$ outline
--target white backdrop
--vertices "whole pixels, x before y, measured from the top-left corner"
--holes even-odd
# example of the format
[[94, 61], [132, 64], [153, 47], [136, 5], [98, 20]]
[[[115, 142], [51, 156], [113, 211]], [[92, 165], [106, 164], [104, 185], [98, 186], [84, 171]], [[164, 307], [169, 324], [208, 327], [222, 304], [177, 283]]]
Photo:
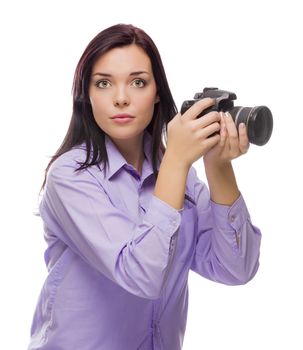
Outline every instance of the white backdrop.
[[[45, 246], [40, 218], [32, 214], [50, 155], [56, 151], [66, 132], [71, 114], [71, 89], [74, 70], [82, 52], [90, 40], [101, 30], [116, 23], [131, 23], [145, 30], [154, 40], [160, 51], [174, 98], [179, 109], [183, 100], [191, 98], [205, 86], [217, 86], [237, 93], [239, 105], [250, 106], [265, 104], [273, 111], [274, 129], [272, 138], [265, 147], [252, 146], [248, 154], [234, 162], [239, 186], [249, 208], [253, 222], [262, 230], [263, 235], [259, 273], [248, 285], [233, 287], [221, 285], [204, 279], [191, 271], [189, 281], [190, 292], [188, 322], [184, 345], [185, 350], [295, 349], [303, 349], [302, 331], [303, 299], [302, 274], [302, 166], [302, 81], [302, 42], [303, 24], [299, 1], [238, 1], [234, 0], [165, 2], [121, 1], [28, 1], [0, 2], [1, 50], [0, 58], [1, 126], [1, 197], [1, 287], [0, 310], [1, 326], [0, 349], [25, 349], [28, 345], [31, 320], [39, 293], [46, 274], [43, 258]], [[200, 177], [205, 180], [202, 163], [200, 159], [194, 165]]]

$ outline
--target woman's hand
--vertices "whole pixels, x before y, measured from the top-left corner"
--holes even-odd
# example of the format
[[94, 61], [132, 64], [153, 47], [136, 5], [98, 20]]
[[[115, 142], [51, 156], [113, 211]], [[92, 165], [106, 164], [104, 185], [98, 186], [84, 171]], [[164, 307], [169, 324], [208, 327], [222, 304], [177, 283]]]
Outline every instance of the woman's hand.
[[249, 147], [249, 143], [246, 126], [243, 122], [239, 126], [238, 132], [236, 126], [231, 116], [228, 112], [220, 112], [221, 121], [220, 122], [220, 141], [211, 149], [205, 154], [204, 159], [204, 163], [221, 166], [240, 156], [248, 151]]
[[168, 136], [166, 153], [168, 153], [170, 157], [173, 157], [178, 163], [183, 164], [187, 167], [190, 167], [193, 163], [204, 155], [220, 141], [220, 136], [218, 133], [220, 130], [220, 116], [218, 112], [209, 112], [202, 117], [197, 119], [197, 116], [203, 111], [214, 104], [215, 100], [209, 98], [205, 98], [198, 101], [192, 106], [182, 115], [179, 112], [168, 124], [167, 132]]
[[237, 184], [231, 161], [236, 158], [247, 152], [249, 148], [249, 142], [246, 128], [244, 124], [240, 124], [238, 132], [234, 122], [230, 114], [226, 113], [220, 112], [221, 121], [220, 122], [220, 140], [215, 146], [206, 153], [203, 160], [204, 160], [205, 169], [211, 196], [211, 198], [215, 203], [231, 206], [236, 200], [240, 194]]

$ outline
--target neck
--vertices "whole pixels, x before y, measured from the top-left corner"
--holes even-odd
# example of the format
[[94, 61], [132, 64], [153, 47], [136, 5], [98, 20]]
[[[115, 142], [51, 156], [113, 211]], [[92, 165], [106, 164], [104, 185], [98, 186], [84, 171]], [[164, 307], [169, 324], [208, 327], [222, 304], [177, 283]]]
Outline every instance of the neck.
[[135, 137], [131, 139], [115, 139], [111, 138], [113, 142], [121, 154], [127, 162], [129, 164], [133, 166], [137, 171], [141, 176], [141, 174], [142, 168], [144, 160], [144, 151], [143, 136], [143, 132], [142, 134]]

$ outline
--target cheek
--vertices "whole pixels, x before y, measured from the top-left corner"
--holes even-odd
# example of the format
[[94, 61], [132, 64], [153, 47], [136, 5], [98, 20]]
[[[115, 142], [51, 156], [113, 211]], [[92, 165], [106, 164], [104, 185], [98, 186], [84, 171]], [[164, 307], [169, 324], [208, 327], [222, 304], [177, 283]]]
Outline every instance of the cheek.
[[155, 96], [154, 96], [149, 93], [142, 96], [137, 100], [138, 106], [140, 106], [140, 107], [143, 111], [144, 109], [149, 111], [153, 109], [154, 107], [155, 100]]
[[99, 98], [94, 97], [90, 97], [90, 101], [92, 109], [93, 112], [95, 117], [104, 112], [104, 107], [107, 103], [104, 102], [102, 98], [98, 97]]

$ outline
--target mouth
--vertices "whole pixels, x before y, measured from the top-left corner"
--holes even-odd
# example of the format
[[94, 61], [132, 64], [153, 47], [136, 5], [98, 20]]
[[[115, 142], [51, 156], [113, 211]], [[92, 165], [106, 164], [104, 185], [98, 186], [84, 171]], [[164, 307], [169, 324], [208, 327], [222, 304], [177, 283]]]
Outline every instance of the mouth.
[[122, 125], [125, 124], [127, 124], [133, 121], [135, 118], [134, 116], [127, 114], [119, 114], [114, 116], [110, 119], [112, 119], [114, 123]]
[[112, 115], [111, 119], [126, 119], [135, 118], [134, 116], [127, 114], [118, 114], [113, 116]]

